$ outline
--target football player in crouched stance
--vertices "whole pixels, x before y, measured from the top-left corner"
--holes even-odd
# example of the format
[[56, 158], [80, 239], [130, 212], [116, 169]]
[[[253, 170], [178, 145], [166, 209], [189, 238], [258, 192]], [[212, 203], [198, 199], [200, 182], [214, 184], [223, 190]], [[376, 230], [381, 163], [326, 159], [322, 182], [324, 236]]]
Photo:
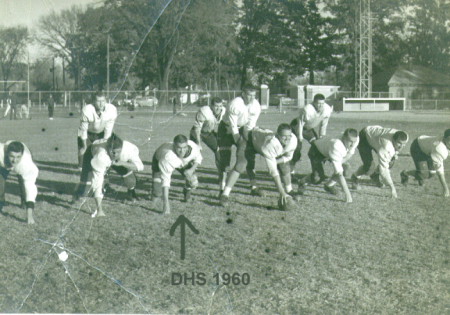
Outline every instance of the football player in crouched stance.
[[201, 143], [202, 141], [212, 150], [215, 155], [215, 159], [216, 167], [220, 167], [219, 160], [220, 156], [219, 155], [217, 140], [217, 133], [218, 127], [225, 113], [225, 108], [223, 105], [223, 100], [217, 97], [212, 100], [211, 105], [204, 106], [197, 112], [193, 126], [190, 132], [190, 139], [198, 145], [202, 149]]
[[16, 141], [8, 141], [5, 143], [0, 143], [0, 213], [5, 203], [5, 186], [7, 177], [10, 172], [17, 174], [19, 184], [21, 193], [21, 202], [23, 207], [26, 207], [27, 211], [27, 218], [28, 224], [34, 224], [33, 211], [37, 194], [37, 188], [35, 183], [38, 175], [38, 169], [32, 160], [31, 154], [29, 150], [22, 142]]
[[163, 197], [163, 214], [170, 214], [169, 191], [171, 180], [171, 175], [175, 169], [180, 172], [186, 181], [183, 191], [185, 203], [191, 199], [192, 190], [198, 186], [198, 180], [195, 173], [196, 169], [202, 162], [202, 157], [200, 149], [198, 145], [192, 141], [187, 139], [184, 135], [176, 135], [172, 142], [166, 143], [160, 146], [153, 155], [152, 164], [153, 187], [152, 192], [152, 199], [157, 202]]
[[[397, 198], [397, 193], [390, 174], [390, 170], [398, 157], [398, 153], [405, 147], [408, 141], [408, 134], [402, 131], [391, 128], [384, 128], [380, 126], [367, 126], [361, 130], [359, 134], [360, 140], [358, 148], [363, 164], [352, 176], [353, 189], [360, 190], [360, 177], [363, 175], [370, 175], [371, 178], [379, 188], [384, 188], [384, 182], [390, 186], [392, 198]], [[377, 167], [373, 162], [372, 150], [378, 154], [379, 165]]]
[[447, 129], [444, 133], [443, 137], [421, 135], [412, 142], [410, 149], [410, 152], [415, 164], [417, 170], [401, 171], [401, 183], [406, 186], [408, 182], [408, 177], [412, 176], [418, 181], [420, 186], [422, 186], [425, 179], [430, 179], [436, 172], [443, 188], [443, 196], [448, 197], [450, 196], [449, 188], [446, 182], [444, 171], [444, 160], [448, 158], [450, 147], [450, 129]]
[[311, 164], [312, 170], [312, 174], [303, 178], [299, 184], [299, 193], [303, 194], [308, 183], [318, 184], [326, 179], [324, 171], [323, 164], [326, 160], [332, 163], [335, 172], [325, 184], [324, 187], [325, 191], [335, 195], [339, 194], [334, 184], [339, 182], [346, 196], [346, 202], [352, 202], [352, 198], [345, 178], [343, 174], [344, 173], [343, 164], [347, 162], [354, 154], [359, 142], [359, 139], [357, 130], [348, 128], [340, 139], [322, 138], [312, 142], [308, 154]]
[[[276, 135], [271, 130], [254, 127], [248, 134], [248, 139], [245, 150], [245, 157], [247, 162], [246, 169], [248, 175], [251, 183], [252, 190], [257, 189], [255, 169], [255, 160], [256, 154], [262, 155], [265, 159], [268, 169], [274, 180], [278, 191], [280, 195], [279, 205], [286, 210], [294, 206], [293, 197], [297, 197], [292, 189], [290, 169], [290, 162], [297, 145], [297, 137], [293, 134], [289, 124], [281, 124], [277, 129]], [[220, 199], [221, 205], [225, 207], [229, 204], [229, 195], [238, 178], [231, 175]]]
[[74, 201], [78, 201], [79, 197], [83, 197], [82, 202], [84, 202], [91, 188], [96, 202], [97, 209], [92, 216], [106, 216], [102, 210], [103, 188], [103, 183], [105, 174], [109, 168], [113, 169], [123, 178], [128, 191], [127, 199], [133, 202], [139, 199], [136, 194], [135, 189], [137, 180], [134, 172], [143, 172], [144, 166], [139, 156], [139, 151], [138, 147], [128, 141], [124, 141], [114, 134], [107, 140], [98, 140], [88, 147], [83, 157], [83, 165], [80, 180], [80, 184], [74, 195]]

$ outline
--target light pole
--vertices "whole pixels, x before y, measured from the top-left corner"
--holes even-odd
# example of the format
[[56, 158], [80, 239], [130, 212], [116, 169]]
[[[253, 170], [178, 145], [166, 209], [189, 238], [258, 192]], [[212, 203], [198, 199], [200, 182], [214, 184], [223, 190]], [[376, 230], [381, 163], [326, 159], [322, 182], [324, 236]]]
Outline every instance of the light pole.
[[109, 48], [110, 40], [110, 36], [111, 35], [107, 34], [107, 98], [109, 103], [109, 99], [110, 81], [110, 69], [109, 71], [110, 61]]

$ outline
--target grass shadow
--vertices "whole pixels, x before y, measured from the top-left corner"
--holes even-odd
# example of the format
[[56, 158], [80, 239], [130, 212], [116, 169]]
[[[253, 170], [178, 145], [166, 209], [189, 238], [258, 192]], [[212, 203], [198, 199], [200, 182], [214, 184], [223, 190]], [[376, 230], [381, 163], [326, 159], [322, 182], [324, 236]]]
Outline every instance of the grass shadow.
[[[6, 218], [10, 218], [23, 223], [29, 222], [25, 219], [20, 218], [13, 214], [5, 212], [5, 207], [2, 208], [4, 209], [0, 210], [0, 214], [4, 216]], [[24, 210], [24, 216], [26, 216], [26, 210], [22, 209]], [[20, 208], [22, 207], [17, 206]], [[10, 205], [12, 205], [11, 203]]]

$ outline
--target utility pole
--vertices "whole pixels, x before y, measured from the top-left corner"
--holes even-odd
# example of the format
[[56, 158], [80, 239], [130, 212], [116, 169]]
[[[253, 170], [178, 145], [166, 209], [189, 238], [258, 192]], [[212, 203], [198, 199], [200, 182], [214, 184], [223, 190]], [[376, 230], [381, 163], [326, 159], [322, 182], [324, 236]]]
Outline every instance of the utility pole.
[[109, 103], [109, 99], [110, 81], [110, 69], [109, 71], [110, 61], [109, 48], [110, 40], [110, 36], [111, 35], [107, 34], [107, 99]]
[[220, 73], [220, 49], [219, 52], [219, 92], [222, 87], [222, 85]]
[[53, 91], [55, 91], [55, 57], [53, 57], [52, 73], [53, 81]]
[[27, 101], [27, 106], [29, 109], [31, 104], [30, 99], [30, 77], [29, 60], [29, 52], [28, 50], [27, 65], [27, 97], [28, 103]]
[[62, 56], [62, 60], [63, 74], [63, 84], [65, 87], [65, 64], [64, 60], [65, 62], [65, 58], [66, 57]]

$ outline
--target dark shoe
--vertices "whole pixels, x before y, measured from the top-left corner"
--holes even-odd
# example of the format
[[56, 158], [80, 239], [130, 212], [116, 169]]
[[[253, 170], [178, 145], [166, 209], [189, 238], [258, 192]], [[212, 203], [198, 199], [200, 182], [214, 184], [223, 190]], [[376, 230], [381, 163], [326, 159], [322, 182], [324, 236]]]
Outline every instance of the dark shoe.
[[401, 179], [401, 183], [402, 185], [407, 186], [408, 182], [408, 175], [404, 172], [406, 171], [402, 171], [400, 174]]
[[336, 187], [334, 186], [336, 185], [330, 186], [324, 185], [324, 189], [325, 191], [334, 195], [338, 195], [338, 191]]
[[191, 200], [191, 196], [192, 190], [190, 189], [184, 188], [183, 190], [184, 200], [185, 202], [189, 202]]
[[132, 190], [128, 190], [127, 194], [127, 198], [126, 199], [132, 202], [135, 202], [140, 200], [140, 199], [136, 194], [135, 190], [134, 189]]
[[229, 196], [224, 195], [222, 194], [220, 198], [220, 203], [222, 207], [228, 207], [229, 203]]
[[360, 181], [358, 177], [354, 174], [353, 174], [351, 178], [352, 184], [352, 189], [357, 190], [361, 190]]
[[74, 193], [72, 196], [72, 199], [70, 203], [73, 204], [74, 204], [80, 199], [80, 195], [78, 193]]
[[291, 190], [291, 191], [287, 193], [290, 197], [291, 196], [294, 201], [300, 201], [301, 198], [300, 198], [299, 194], [295, 193], [294, 190]]
[[370, 177], [375, 184], [378, 188], [383, 188], [386, 186], [381, 182], [380, 178], [380, 175], [377, 173], [373, 173]]
[[418, 182], [419, 186], [423, 186], [424, 185], [424, 181], [421, 179], [419, 179]]
[[297, 194], [300, 196], [303, 196], [305, 194], [307, 186], [306, 184], [301, 184], [303, 185], [299, 185], [298, 188]]
[[264, 197], [266, 196], [263, 190], [258, 187], [251, 189], [251, 195], [253, 196]]
[[109, 184], [105, 184], [103, 188], [103, 194], [106, 195], [111, 195], [117, 192], [112, 188], [111, 187]]

